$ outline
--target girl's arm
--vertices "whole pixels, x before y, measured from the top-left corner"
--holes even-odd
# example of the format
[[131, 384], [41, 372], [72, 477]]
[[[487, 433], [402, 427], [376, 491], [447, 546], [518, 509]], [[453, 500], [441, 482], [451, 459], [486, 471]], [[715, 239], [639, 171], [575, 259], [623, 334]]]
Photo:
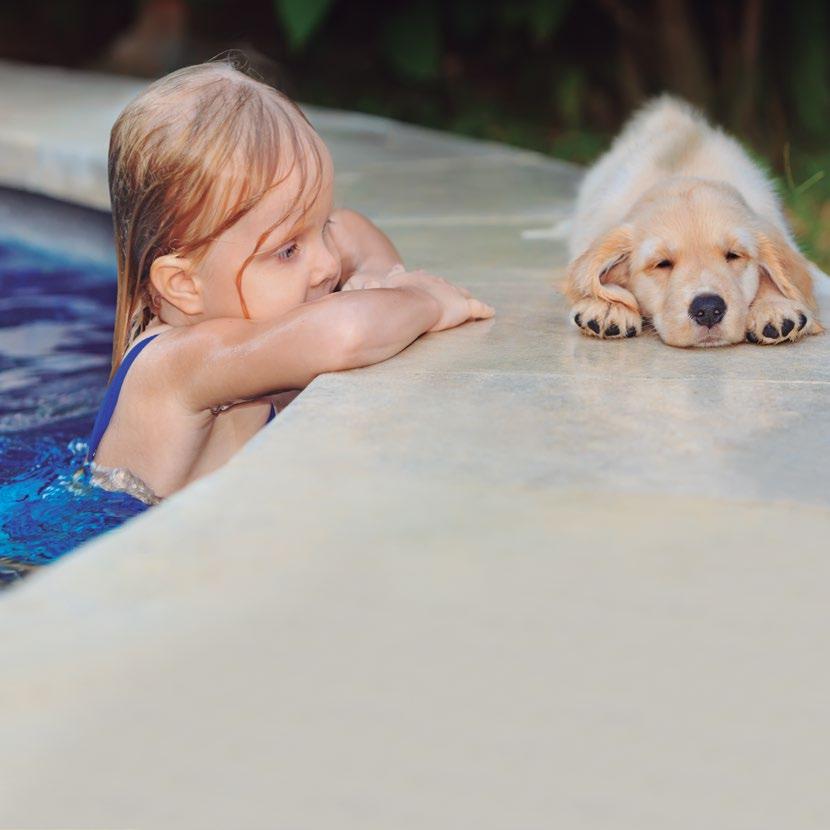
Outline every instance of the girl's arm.
[[402, 263], [402, 259], [389, 238], [367, 218], [353, 210], [338, 209], [331, 216], [331, 233], [341, 257], [342, 270], [340, 283], [341, 285], [354, 276], [370, 280], [383, 277], [396, 265]]
[[[209, 320], [167, 338], [171, 352], [161, 360], [170, 373], [168, 381], [177, 389], [189, 410], [202, 411], [224, 404], [254, 399], [283, 390], [303, 388], [319, 374], [365, 366], [387, 359], [400, 351], [422, 334], [437, 325], [445, 313], [444, 303], [432, 292], [417, 287], [408, 286], [399, 288], [357, 291], [334, 294], [302, 305], [274, 321], [253, 321], [234, 319]], [[465, 320], [473, 315], [465, 310]]]

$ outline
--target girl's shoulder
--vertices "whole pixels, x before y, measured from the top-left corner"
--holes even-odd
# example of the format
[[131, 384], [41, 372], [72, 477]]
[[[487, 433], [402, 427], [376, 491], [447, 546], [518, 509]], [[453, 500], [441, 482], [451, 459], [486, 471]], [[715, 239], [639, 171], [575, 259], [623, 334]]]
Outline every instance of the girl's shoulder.
[[153, 341], [155, 346], [147, 351], [147, 362], [168, 361], [178, 358], [185, 358], [189, 351], [204, 351], [212, 342], [216, 342], [216, 337], [222, 330], [226, 330], [228, 326], [216, 325], [221, 320], [208, 320], [191, 325], [175, 326], [168, 324], [161, 324], [147, 328], [133, 340], [125, 355], [125, 359], [135, 351], [141, 351]]
[[190, 339], [186, 331], [189, 327], [176, 327], [165, 323], [147, 329], [134, 339], [127, 350], [114, 376], [124, 381], [128, 372], [132, 379], [131, 385], [139, 385], [145, 387], [145, 391], [164, 394], [166, 385], [174, 384], [180, 369], [177, 364], [181, 362]]
[[199, 396], [193, 401], [191, 386], [198, 385], [198, 380], [212, 366], [216, 369], [217, 361], [229, 347], [238, 346], [249, 328], [254, 328], [249, 321], [230, 318], [216, 318], [185, 326], [163, 324], [146, 329], [131, 344], [118, 370], [123, 376], [122, 367], [132, 375], [131, 386], [156, 400], [174, 397], [189, 411], [205, 409]]

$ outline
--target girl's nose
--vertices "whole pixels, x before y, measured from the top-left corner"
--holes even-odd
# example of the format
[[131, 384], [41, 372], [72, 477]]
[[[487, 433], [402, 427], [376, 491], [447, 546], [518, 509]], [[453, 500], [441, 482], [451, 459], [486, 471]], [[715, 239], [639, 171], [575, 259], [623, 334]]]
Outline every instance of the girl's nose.
[[321, 258], [311, 277], [310, 287], [314, 288], [339, 276], [340, 266], [340, 261], [326, 246], [321, 254]]

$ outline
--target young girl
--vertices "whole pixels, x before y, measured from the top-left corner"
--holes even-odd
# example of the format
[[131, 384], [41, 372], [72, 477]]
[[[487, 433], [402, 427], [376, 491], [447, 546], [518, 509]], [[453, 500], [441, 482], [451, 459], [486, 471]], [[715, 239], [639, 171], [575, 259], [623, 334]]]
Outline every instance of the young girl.
[[394, 246], [370, 221], [353, 211], [332, 209], [333, 168], [329, 152], [296, 105], [281, 94], [227, 64], [211, 63], [182, 69], [154, 83], [121, 113], [110, 135], [109, 174], [118, 268], [118, 293], [113, 350], [113, 375], [92, 434], [88, 455], [96, 482], [109, 489], [124, 489], [151, 504], [221, 466], [276, 413], [280, 394], [303, 388], [318, 374], [369, 365], [392, 357], [425, 332], [442, 330], [494, 315], [493, 309], [436, 276], [404, 270]]

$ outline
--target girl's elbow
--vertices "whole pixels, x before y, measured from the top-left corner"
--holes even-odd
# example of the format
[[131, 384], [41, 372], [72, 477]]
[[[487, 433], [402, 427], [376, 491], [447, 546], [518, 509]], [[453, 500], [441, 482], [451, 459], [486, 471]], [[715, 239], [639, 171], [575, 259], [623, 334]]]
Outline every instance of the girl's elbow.
[[368, 351], [367, 332], [359, 319], [351, 318], [344, 321], [338, 328], [335, 337], [331, 338], [329, 345], [329, 363], [331, 367], [330, 371], [340, 371], [355, 368], [366, 365]]

